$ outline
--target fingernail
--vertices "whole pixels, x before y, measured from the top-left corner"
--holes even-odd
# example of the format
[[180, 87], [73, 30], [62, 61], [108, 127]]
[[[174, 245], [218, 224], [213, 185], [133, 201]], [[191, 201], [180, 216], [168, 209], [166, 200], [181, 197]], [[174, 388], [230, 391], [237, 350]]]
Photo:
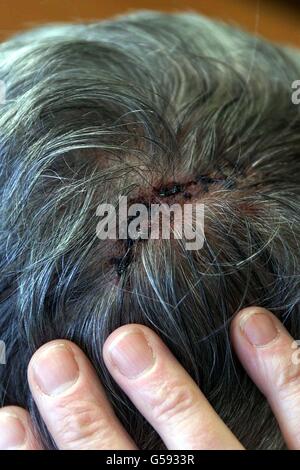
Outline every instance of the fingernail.
[[79, 367], [70, 348], [69, 348], [63, 344], [52, 346], [50, 346], [40, 353], [38, 353], [37, 357], [33, 359], [32, 368], [33, 368], [34, 380], [43, 393], [53, 396], [59, 395], [65, 391], [75, 383], [79, 376]]
[[113, 363], [120, 372], [120, 373], [130, 379], [138, 377], [153, 365], [155, 360], [153, 352], [146, 338], [142, 332], [131, 332], [116, 338], [110, 346], [109, 351]]
[[241, 329], [248, 340], [253, 346], [264, 346], [268, 344], [274, 340], [278, 336], [279, 332], [274, 323], [272, 318], [267, 314], [256, 312], [245, 314], [245, 317], [242, 317], [240, 324]]
[[0, 416], [0, 450], [4, 450], [17, 449], [22, 447], [25, 441], [26, 435], [25, 429], [22, 423], [18, 417], [9, 413], [1, 411]]

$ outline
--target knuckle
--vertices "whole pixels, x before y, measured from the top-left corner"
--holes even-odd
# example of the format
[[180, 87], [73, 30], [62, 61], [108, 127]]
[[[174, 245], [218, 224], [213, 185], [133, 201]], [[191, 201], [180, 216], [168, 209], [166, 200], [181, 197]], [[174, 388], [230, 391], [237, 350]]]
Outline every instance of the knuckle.
[[173, 382], [169, 383], [166, 383], [162, 386], [158, 387], [156, 394], [152, 396], [150, 405], [152, 409], [152, 416], [155, 421], [159, 423], [163, 422], [168, 423], [175, 419], [178, 421], [184, 418], [191, 413], [191, 411], [195, 402], [195, 398], [193, 390], [185, 384]]
[[289, 364], [281, 370], [277, 375], [276, 381], [277, 383], [277, 389], [279, 393], [282, 398], [286, 398], [294, 395], [299, 397], [300, 391], [300, 366], [298, 365]]
[[67, 404], [60, 409], [59, 435], [59, 439], [63, 448], [70, 448], [77, 449], [84, 448], [88, 445], [91, 445], [92, 442], [101, 438], [101, 441], [105, 441], [109, 436], [109, 422], [106, 415], [100, 412], [99, 407], [94, 403], [89, 401], [79, 400]]

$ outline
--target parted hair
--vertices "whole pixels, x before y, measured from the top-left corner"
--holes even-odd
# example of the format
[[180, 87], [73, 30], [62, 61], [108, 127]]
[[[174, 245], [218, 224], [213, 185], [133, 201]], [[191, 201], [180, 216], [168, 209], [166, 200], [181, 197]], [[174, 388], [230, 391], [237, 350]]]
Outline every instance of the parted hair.
[[[157, 332], [199, 386], [217, 412], [247, 449], [278, 449], [283, 447], [279, 429], [264, 398], [240, 365], [231, 347], [229, 335], [230, 321], [243, 306], [258, 305], [269, 309], [281, 320], [296, 339], [300, 337], [299, 285], [300, 183], [300, 106], [293, 105], [291, 83], [300, 77], [300, 53], [292, 48], [275, 45], [220, 22], [212, 21], [193, 13], [169, 14], [141, 11], [108, 20], [83, 24], [53, 24], [22, 33], [0, 44], [0, 79], [5, 86], [5, 99], [0, 105], [0, 336], [6, 346], [7, 363], [0, 366], [0, 396], [2, 405], [19, 405], [29, 409], [44, 446], [52, 450], [55, 446], [32, 400], [27, 381], [27, 365], [33, 353], [45, 342], [58, 338], [66, 338], [78, 344], [90, 359], [119, 418], [141, 449], [164, 449], [160, 438], [118, 387], [107, 372], [102, 356], [103, 342], [114, 329], [126, 323], [142, 323]], [[178, 200], [204, 203], [205, 239], [202, 249], [188, 251], [181, 240], [108, 241], [97, 238], [97, 206], [102, 203], [116, 204], [121, 194], [135, 201], [171, 201], [175, 192]]]

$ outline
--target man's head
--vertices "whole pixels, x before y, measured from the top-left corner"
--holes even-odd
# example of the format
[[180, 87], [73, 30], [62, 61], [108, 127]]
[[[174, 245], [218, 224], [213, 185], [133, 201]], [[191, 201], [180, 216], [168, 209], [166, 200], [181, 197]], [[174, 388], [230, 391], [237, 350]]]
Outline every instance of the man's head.
[[[282, 442], [269, 408], [234, 356], [229, 342], [228, 327], [233, 316], [242, 307], [257, 304], [277, 314], [297, 339], [300, 333], [299, 301], [300, 139], [300, 108], [292, 104], [292, 82], [300, 77], [300, 56], [298, 52], [275, 46], [226, 25], [192, 14], [166, 14], [143, 12], [99, 23], [49, 26], [19, 35], [0, 46], [0, 79], [5, 85], [5, 101], [0, 104], [1, 205], [0, 212], [0, 331], [7, 348], [8, 363], [1, 369], [1, 399], [4, 404], [18, 404], [29, 408], [48, 447], [54, 446], [33, 404], [26, 381], [26, 368], [32, 353], [44, 343], [54, 338], [66, 338], [76, 342], [87, 354], [95, 367], [120, 418], [141, 448], [160, 448], [163, 443], [111, 379], [104, 366], [101, 350], [106, 337], [118, 326], [132, 322], [148, 325], [158, 333], [199, 385], [219, 414], [247, 448], [278, 448]], [[126, 196], [130, 203], [142, 203], [148, 207], [153, 203], [204, 204], [204, 246], [198, 250], [187, 250], [183, 239], [135, 240], [100, 240], [97, 234], [99, 204], [117, 204], [120, 196]]]

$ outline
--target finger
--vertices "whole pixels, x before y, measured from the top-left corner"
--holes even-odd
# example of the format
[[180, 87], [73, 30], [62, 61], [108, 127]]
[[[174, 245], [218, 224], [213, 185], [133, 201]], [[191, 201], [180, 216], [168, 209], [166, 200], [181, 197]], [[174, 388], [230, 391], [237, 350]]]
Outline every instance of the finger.
[[8, 406], [0, 409], [0, 450], [41, 450], [42, 447], [38, 439], [35, 437], [29, 413], [23, 409], [15, 406]]
[[169, 449], [242, 449], [241, 445], [218, 416], [188, 374], [178, 362], [156, 334], [146, 327], [132, 324], [124, 326], [113, 332], [104, 345], [104, 359], [111, 374], [120, 386], [143, 415], [159, 434]]
[[58, 447], [62, 449], [136, 449], [135, 445], [116, 417], [92, 366], [81, 350], [75, 344], [65, 340], [55, 340], [41, 347], [31, 359], [28, 370], [28, 378], [31, 391], [42, 417]]
[[231, 327], [233, 343], [240, 360], [250, 376], [266, 397], [276, 417], [286, 442], [290, 449], [300, 449], [300, 356], [297, 344], [277, 318], [266, 310], [261, 308], [251, 307], [240, 312], [233, 321]]

